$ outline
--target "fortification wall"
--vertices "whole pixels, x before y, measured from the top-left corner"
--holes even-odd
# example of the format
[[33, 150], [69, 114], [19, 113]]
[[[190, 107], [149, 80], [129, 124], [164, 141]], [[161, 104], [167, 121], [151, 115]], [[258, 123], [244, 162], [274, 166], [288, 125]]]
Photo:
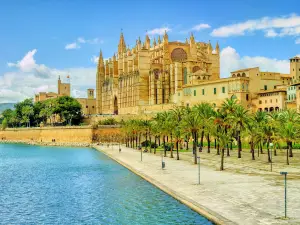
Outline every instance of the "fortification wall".
[[54, 127], [32, 128], [8, 128], [5, 130], [0, 130], [0, 140], [8, 140], [17, 141], [32, 142], [30, 141], [39, 142], [52, 142], [53, 139], [57, 143], [70, 143], [74, 142], [79, 143], [91, 143], [98, 140], [105, 140], [109, 138], [106, 138], [111, 136], [110, 133], [116, 134], [115, 136], [120, 133], [120, 128], [118, 127], [107, 126], [103, 126], [97, 129], [93, 129], [93, 128], [89, 126], [83, 127]]

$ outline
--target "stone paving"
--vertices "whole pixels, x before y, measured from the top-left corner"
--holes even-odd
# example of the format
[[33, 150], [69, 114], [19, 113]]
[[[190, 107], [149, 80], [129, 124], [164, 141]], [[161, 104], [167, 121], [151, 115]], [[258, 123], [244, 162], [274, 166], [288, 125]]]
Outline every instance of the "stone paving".
[[166, 165], [165, 169], [161, 169], [161, 162], [162, 158], [160, 153], [156, 155], [148, 153], [143, 153], [143, 161], [141, 162], [139, 151], [122, 146], [121, 154], [118, 150], [119, 147], [96, 146], [94, 147], [120, 162], [129, 166], [134, 170], [147, 176], [180, 195], [199, 205], [207, 211], [213, 213], [225, 221], [224, 224], [258, 225], [285, 224], [300, 224], [300, 180], [294, 179], [287, 181], [288, 191], [288, 220], [282, 219], [284, 215], [284, 183], [279, 174], [275, 173], [269, 176], [265, 176], [241, 174], [225, 171], [218, 171], [214, 168], [203, 165], [201, 165], [201, 184], [198, 186], [198, 165], [195, 165], [188, 161], [168, 158], [164, 158]]

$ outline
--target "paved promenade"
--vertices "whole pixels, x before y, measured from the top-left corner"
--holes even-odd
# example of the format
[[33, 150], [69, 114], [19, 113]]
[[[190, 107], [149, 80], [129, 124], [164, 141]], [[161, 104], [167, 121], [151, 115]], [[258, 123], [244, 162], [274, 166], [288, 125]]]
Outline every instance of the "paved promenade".
[[141, 163], [140, 152], [123, 146], [120, 154], [117, 146], [112, 147], [100, 146], [96, 146], [96, 148], [108, 155], [142, 176], [171, 194], [177, 196], [191, 207], [206, 213], [206, 217], [210, 216], [221, 224], [263, 225], [280, 224], [300, 224], [300, 180], [296, 179], [288, 180], [288, 214], [289, 220], [280, 219], [284, 216], [284, 193], [283, 178], [276, 173], [265, 176], [238, 174], [226, 171], [218, 171], [214, 168], [201, 165], [201, 184], [198, 186], [198, 165], [194, 165], [188, 161], [165, 158], [166, 168], [162, 171], [161, 164], [161, 157], [160, 152], [156, 155], [148, 153], [143, 153], [143, 160]]

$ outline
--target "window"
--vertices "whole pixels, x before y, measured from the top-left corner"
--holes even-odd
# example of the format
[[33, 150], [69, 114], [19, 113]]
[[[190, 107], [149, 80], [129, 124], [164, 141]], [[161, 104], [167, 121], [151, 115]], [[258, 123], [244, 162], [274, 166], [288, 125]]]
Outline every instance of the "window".
[[265, 103], [267, 103], [267, 100], [265, 100]]
[[91, 107], [94, 108], [94, 106]]
[[196, 96], [196, 90], [194, 90], [194, 96]]
[[222, 87], [222, 93], [225, 93], [225, 87]]
[[178, 96], [180, 96], [180, 93], [178, 93]]
[[246, 95], [246, 99], [248, 102], [249, 98], [249, 95], [247, 93]]
[[88, 106], [85, 107], [88, 108]]
[[214, 94], [216, 94], [216, 88], [214, 88]]
[[267, 90], [267, 85], [264, 85], [264, 90]]
[[185, 66], [183, 73], [184, 71], [184, 84], [187, 84], [187, 68]]
[[278, 99], [276, 99], [276, 104], [278, 101]]
[[206, 90], [202, 89], [202, 95], [205, 95], [205, 91]]
[[272, 103], [272, 99], [271, 98], [270, 103]]
[[262, 102], [263, 101], [259, 100], [259, 104], [262, 104]]

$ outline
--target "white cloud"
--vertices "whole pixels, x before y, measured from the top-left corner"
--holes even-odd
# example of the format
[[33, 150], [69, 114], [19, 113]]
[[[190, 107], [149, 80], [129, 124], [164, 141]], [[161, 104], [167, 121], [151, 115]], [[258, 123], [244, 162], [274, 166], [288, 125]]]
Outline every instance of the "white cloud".
[[295, 44], [300, 44], [300, 38], [299, 38], [295, 40]]
[[195, 31], [201, 31], [199, 30], [206, 29], [210, 28], [212, 27], [208, 24], [199, 24], [195, 26], [191, 29]]
[[98, 38], [90, 39], [86, 39], [82, 37], [80, 37], [76, 39], [76, 41], [70, 44], [67, 44], [65, 47], [66, 50], [74, 49], [78, 49], [82, 47], [80, 46], [83, 44], [103, 44], [104, 42], [104, 41]]
[[148, 31], [147, 34], [150, 35], [162, 35], [166, 32], [170, 32], [172, 30], [168, 27], [164, 27], [160, 28], [156, 28]]
[[274, 37], [278, 36], [278, 33], [273, 29], [269, 29], [265, 31], [265, 37]]
[[91, 62], [93, 62], [94, 64], [98, 64], [99, 57], [94, 55], [93, 57], [92, 55]]
[[77, 93], [73, 97], [86, 97], [86, 88], [94, 88], [95, 86], [96, 67], [86, 68], [68, 68], [60, 70], [54, 68], [50, 68], [42, 64], [36, 64], [34, 56], [37, 51], [32, 50], [28, 53], [25, 56], [20, 62], [7, 64], [12, 67], [16, 67], [17, 71], [5, 73], [2, 75], [0, 75], [0, 103], [9, 102], [15, 102], [20, 101], [26, 98], [34, 97], [34, 94], [40, 92], [47, 92], [52, 91], [57, 92], [57, 79], [60, 74], [62, 81], [65, 81], [67, 75], [70, 75], [71, 79], [71, 94]]
[[282, 60], [260, 56], [253, 56], [255, 57], [245, 56], [241, 57], [235, 49], [229, 46], [221, 50], [220, 57], [221, 77], [229, 77], [231, 71], [237, 70], [239, 69], [255, 67], [260, 67], [261, 72], [262, 71], [268, 71], [285, 73], [289, 73], [290, 68], [289, 64], [289, 60]]
[[10, 67], [17, 67], [21, 70], [25, 72], [32, 70], [36, 65], [34, 58], [35, 53], [36, 55], [37, 49], [33, 49], [35, 50], [30, 51], [24, 56], [22, 60], [17, 62], [18, 63], [12, 63], [10, 62], [6, 64]]
[[73, 43], [67, 44], [65, 47], [66, 50], [77, 49], [78, 49], [81, 47], [77, 44], [79, 43], [74, 42]]
[[[213, 36], [219, 37], [240, 36], [244, 35], [247, 33], [252, 32], [258, 30], [263, 30], [267, 32], [271, 29], [278, 29], [279, 36], [294, 35], [300, 35], [300, 16], [295, 14], [291, 14], [293, 15], [272, 18], [268, 17], [264, 17], [259, 19], [253, 20], [249, 20], [244, 22], [228, 25], [222, 26], [213, 30], [211, 34]], [[271, 32], [271, 36], [266, 37], [274, 37], [275, 30], [273, 30], [274, 32], [269, 31], [269, 35]]]

